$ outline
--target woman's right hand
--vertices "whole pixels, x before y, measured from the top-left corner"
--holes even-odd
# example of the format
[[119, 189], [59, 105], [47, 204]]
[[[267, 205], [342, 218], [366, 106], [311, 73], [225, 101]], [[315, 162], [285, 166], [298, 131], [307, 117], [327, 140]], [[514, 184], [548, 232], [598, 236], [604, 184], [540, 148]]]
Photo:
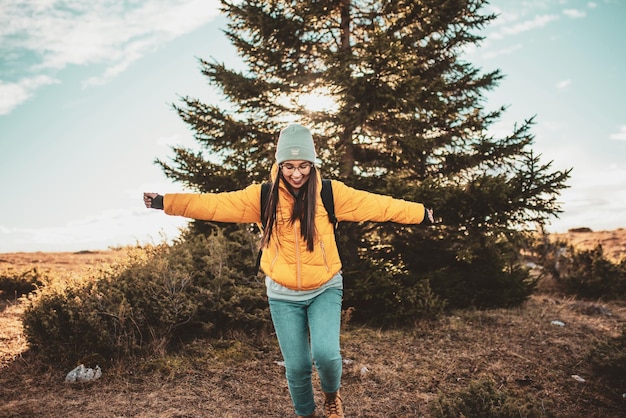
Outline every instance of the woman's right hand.
[[149, 192], [144, 192], [143, 196], [143, 200], [146, 207], [147, 208], [159, 209], [163, 209], [163, 197], [157, 193]]

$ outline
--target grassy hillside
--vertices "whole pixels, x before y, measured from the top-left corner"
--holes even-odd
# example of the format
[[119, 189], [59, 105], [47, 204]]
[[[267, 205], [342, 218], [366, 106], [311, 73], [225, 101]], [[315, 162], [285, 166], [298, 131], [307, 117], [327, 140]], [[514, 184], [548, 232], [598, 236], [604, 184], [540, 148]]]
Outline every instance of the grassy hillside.
[[[626, 387], [620, 387], [597, 376], [590, 357], [598, 343], [621, 336], [626, 318], [626, 302], [581, 301], [541, 292], [519, 308], [482, 311], [453, 311], [436, 321], [418, 323], [409, 331], [384, 331], [353, 326], [347, 320], [342, 337], [344, 363], [343, 392], [347, 417], [427, 417], [433, 415], [431, 407], [439, 399], [442, 406], [470, 393], [472, 388], [491, 391], [486, 401], [498, 399], [513, 405], [519, 415], [491, 415], [503, 416], [626, 417]], [[197, 341], [186, 345], [180, 353], [103, 369], [103, 378], [86, 384], [72, 385], [63, 382], [66, 373], [42, 362], [27, 350], [19, 319], [22, 308], [20, 302], [9, 295], [0, 298], [0, 417], [272, 417], [293, 416], [278, 348], [273, 335], [237, 336], [221, 341]], [[36, 253], [0, 254], [0, 270], [35, 267], [56, 274], [81, 275], [120, 256], [119, 252], [105, 251], [94, 253]], [[588, 244], [601, 241], [607, 254], [624, 254], [626, 235], [622, 229], [606, 233], [586, 232], [568, 237], [572, 243], [578, 238]], [[479, 394], [473, 397], [480, 403]]]

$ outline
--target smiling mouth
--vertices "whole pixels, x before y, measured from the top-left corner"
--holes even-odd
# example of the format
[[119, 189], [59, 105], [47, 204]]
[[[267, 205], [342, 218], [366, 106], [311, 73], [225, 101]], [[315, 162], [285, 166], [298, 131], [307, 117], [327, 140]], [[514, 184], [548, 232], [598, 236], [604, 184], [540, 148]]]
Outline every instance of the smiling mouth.
[[293, 187], [300, 187], [304, 184], [306, 179], [305, 178], [295, 179], [291, 178], [290, 177], [289, 182], [292, 186]]

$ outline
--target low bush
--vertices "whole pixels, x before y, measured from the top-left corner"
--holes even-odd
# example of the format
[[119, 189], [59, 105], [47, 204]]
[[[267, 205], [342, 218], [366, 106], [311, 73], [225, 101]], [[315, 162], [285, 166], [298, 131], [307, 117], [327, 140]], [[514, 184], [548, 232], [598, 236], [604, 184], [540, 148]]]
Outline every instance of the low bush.
[[599, 298], [612, 299], [620, 299], [626, 296], [626, 260], [622, 260], [619, 264], [610, 260], [605, 256], [601, 245], [591, 250], [574, 251], [569, 259], [569, 263], [565, 264], [560, 277], [568, 291], [582, 298], [595, 299]]
[[97, 292], [93, 283], [82, 285], [75, 282], [63, 285], [57, 284], [44, 287], [38, 290], [29, 296], [29, 302], [23, 315], [23, 321], [25, 334], [31, 348], [40, 351], [44, 357], [56, 362], [72, 364], [78, 357], [101, 351], [105, 355], [110, 354], [112, 346], [109, 342], [109, 330], [105, 327], [102, 314], [96, 307], [97, 299]]
[[448, 302], [448, 307], [464, 309], [469, 307], [486, 308], [497, 308], [518, 306], [528, 299], [535, 289], [537, 284], [537, 279], [531, 276], [528, 269], [520, 264], [518, 260], [511, 260], [503, 255], [507, 251], [502, 251], [497, 247], [485, 247], [466, 252], [460, 252], [455, 260], [450, 260], [449, 264], [434, 272], [431, 281], [431, 285], [436, 294]]
[[[269, 319], [262, 281], [255, 277], [250, 277], [229, 266], [229, 257], [243, 257], [238, 239], [228, 239], [217, 229], [210, 235], [189, 237], [170, 246], [162, 245], [130, 249], [126, 261], [102, 270], [96, 276], [85, 280], [42, 287], [31, 295], [23, 317], [25, 333], [32, 347], [42, 349], [42, 353], [51, 360], [72, 363], [83, 357], [98, 354], [108, 359], [137, 354], [162, 354], [175, 342], [200, 336], [220, 336], [233, 330], [260, 331], [268, 327]], [[251, 255], [248, 264], [255, 263]]]
[[626, 383], [626, 328], [624, 328], [621, 335], [617, 338], [613, 338], [597, 343], [589, 355], [589, 361], [597, 375], [606, 380], [620, 390], [624, 388]]
[[[376, 325], [383, 320], [394, 325], [412, 323], [416, 320], [436, 317], [444, 307], [452, 309], [476, 308], [494, 308], [518, 306], [528, 299], [535, 289], [537, 281], [522, 263], [519, 254], [519, 245], [514, 238], [502, 236], [483, 240], [470, 234], [467, 239], [455, 243], [422, 235], [422, 229], [387, 225], [377, 229], [371, 240], [357, 239], [355, 231], [344, 227], [343, 232], [361, 247], [347, 253], [349, 263], [344, 267], [346, 286], [346, 304], [355, 308], [354, 319]], [[345, 241], [346, 237], [342, 235], [340, 240]]]
[[432, 401], [429, 407], [432, 418], [464, 417], [469, 418], [516, 418], [551, 417], [556, 416], [545, 409], [546, 405], [529, 396], [521, 397], [510, 396], [505, 390], [497, 388], [495, 382], [490, 379], [483, 379], [478, 381], [471, 382], [467, 388], [448, 394], [440, 394], [436, 400]]
[[617, 263], [606, 256], [601, 245], [589, 250], [579, 250], [563, 242], [548, 243], [544, 242], [539, 246], [537, 251], [540, 255], [540, 262], [544, 267], [546, 273], [551, 275], [563, 293], [570, 294], [583, 299], [623, 299], [626, 295], [626, 258]]
[[345, 292], [345, 305], [350, 309], [351, 317], [355, 322], [377, 326], [397, 326], [401, 325], [410, 326], [420, 319], [434, 319], [441, 315], [445, 307], [445, 302], [432, 291], [428, 280], [419, 277], [392, 263], [388, 263], [384, 265], [373, 265], [366, 274], [354, 280], [349, 274], [346, 278], [347, 284]]
[[4, 298], [14, 297], [16, 298], [32, 292], [44, 284], [47, 280], [47, 275], [36, 268], [32, 268], [32, 269], [17, 271], [10, 270], [0, 274], [0, 292]]

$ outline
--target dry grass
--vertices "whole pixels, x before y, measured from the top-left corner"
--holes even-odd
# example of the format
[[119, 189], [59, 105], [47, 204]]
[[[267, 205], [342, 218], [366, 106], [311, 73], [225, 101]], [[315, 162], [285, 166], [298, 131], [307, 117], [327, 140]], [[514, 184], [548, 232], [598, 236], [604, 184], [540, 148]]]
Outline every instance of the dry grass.
[[[442, 393], [449, 394], [483, 378], [493, 379], [501, 389], [514, 396], [529, 396], [549, 413], [559, 417], [626, 417], [626, 401], [621, 397], [626, 389], [612, 387], [595, 377], [588, 362], [588, 355], [594, 343], [621, 334], [626, 318], [626, 303], [599, 304], [539, 294], [517, 309], [453, 312], [436, 321], [417, 324], [409, 331], [385, 331], [347, 326], [341, 336], [344, 360], [343, 393], [347, 417], [428, 417], [428, 403]], [[104, 370], [103, 378], [87, 384], [71, 385], [63, 383], [66, 372], [42, 363], [35, 354], [28, 351], [21, 333], [19, 318], [21, 307], [16, 301], [4, 301], [0, 311], [0, 417], [274, 417], [293, 416], [277, 345], [273, 337], [216, 342], [198, 341], [185, 347], [180, 355], [138, 362], [128, 370], [119, 365]], [[115, 255], [104, 252], [82, 264], [78, 254], [70, 255], [71, 261], [45, 254], [36, 255], [39, 265], [44, 268], [78, 271], [114, 259]], [[20, 255], [22, 266], [28, 266], [27, 255]], [[10, 264], [10, 255], [0, 254], [0, 259]], [[572, 375], [584, 377], [585, 383], [577, 382]], [[553, 320], [562, 321], [566, 326], [552, 325]]]
[[108, 251], [85, 251], [70, 253], [23, 252], [15, 253], [0, 253], [0, 273], [12, 269], [19, 270], [37, 268], [41, 270], [63, 275], [74, 273], [83, 273], [89, 270], [114, 261], [126, 253], [122, 250], [112, 250]]

